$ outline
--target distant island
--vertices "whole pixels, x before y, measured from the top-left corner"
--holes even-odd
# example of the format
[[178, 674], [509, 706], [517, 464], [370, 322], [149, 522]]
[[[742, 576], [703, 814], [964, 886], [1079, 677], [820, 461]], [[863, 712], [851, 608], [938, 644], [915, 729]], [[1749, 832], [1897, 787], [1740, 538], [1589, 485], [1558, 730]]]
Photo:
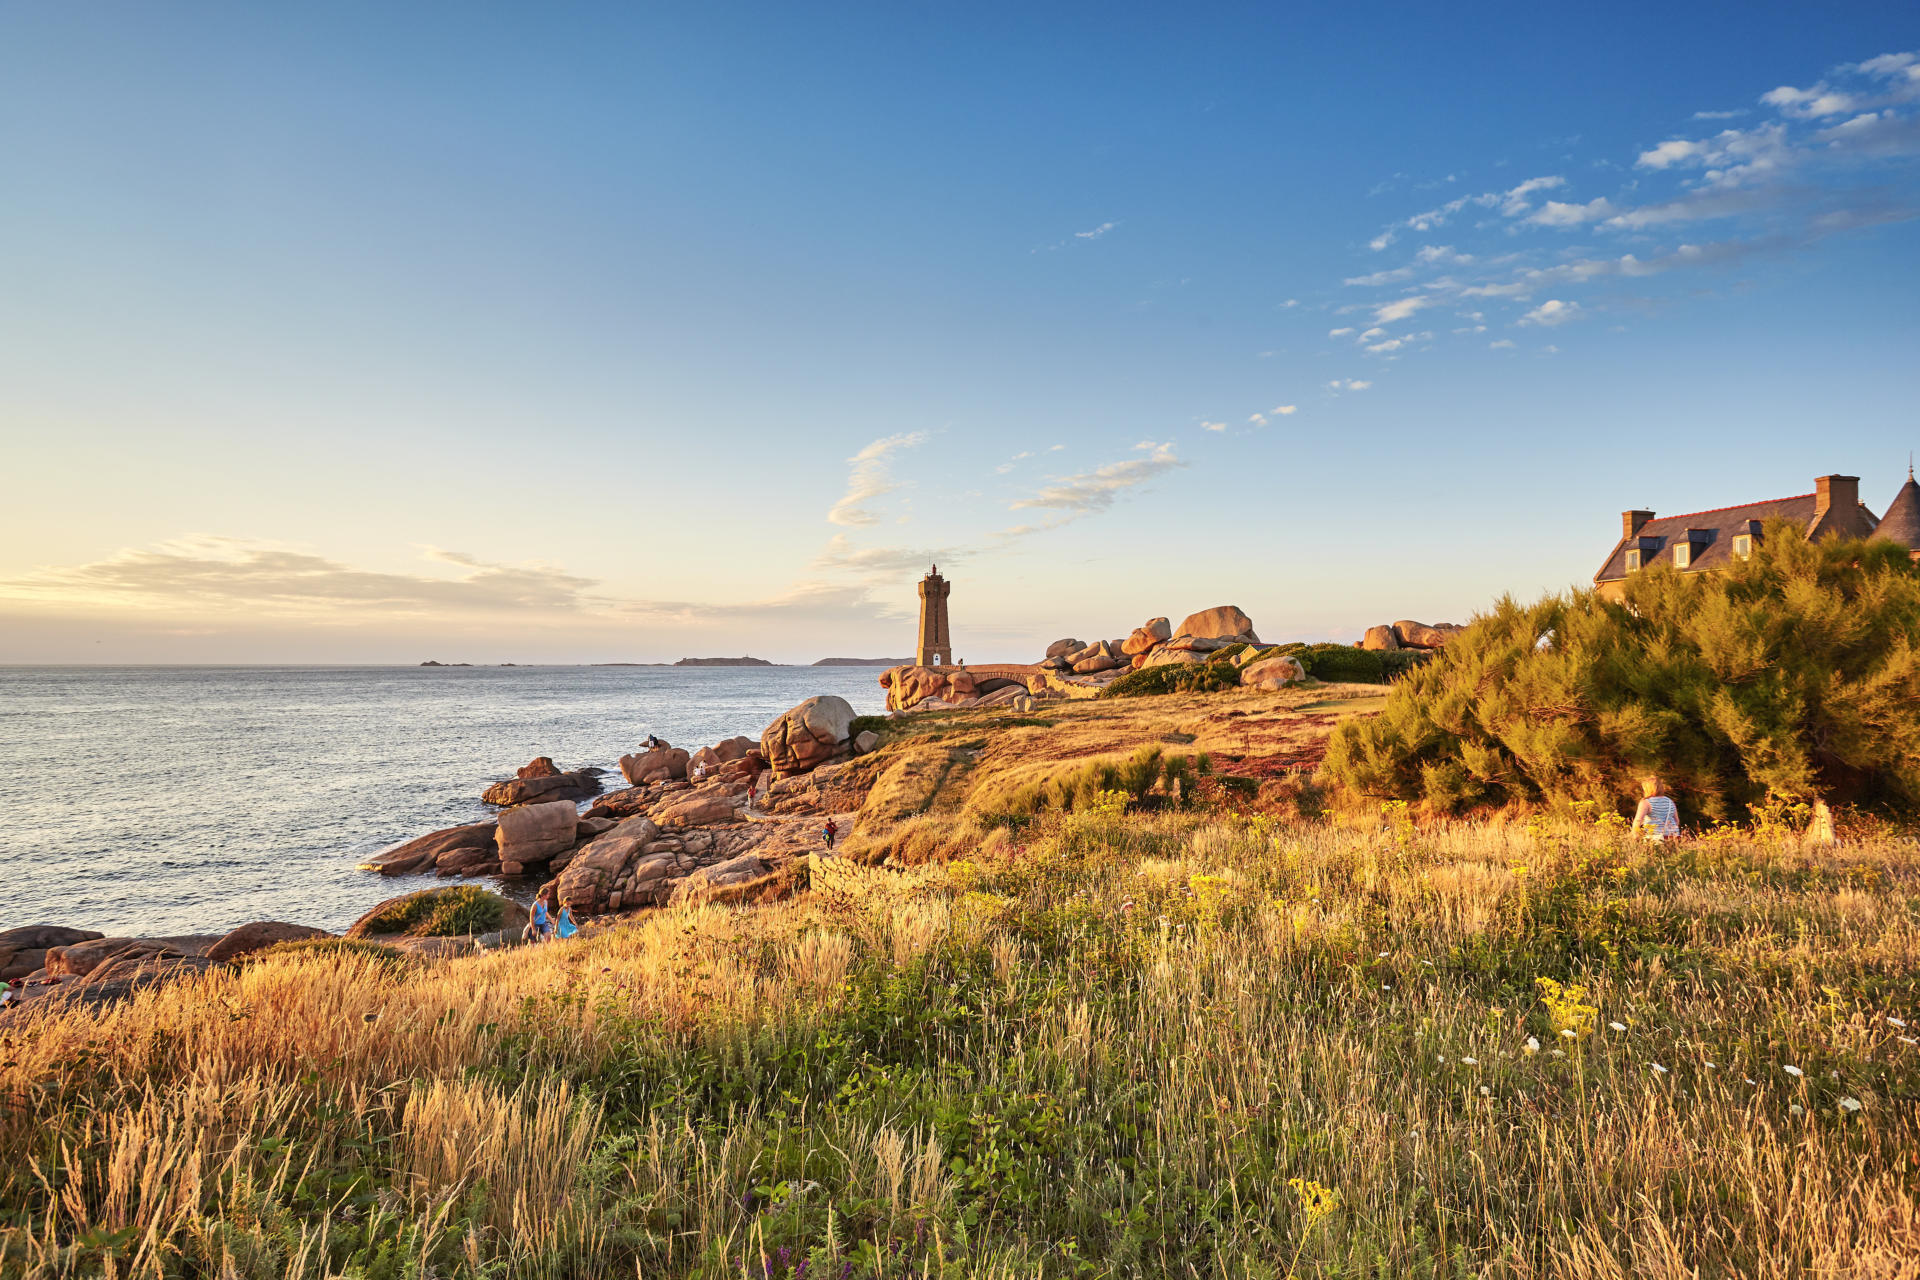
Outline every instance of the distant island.
[[472, 663], [445, 663], [435, 660], [428, 660], [417, 664], [422, 667], [471, 667]]
[[671, 665], [682, 667], [693, 666], [700, 667], [769, 667], [777, 665], [768, 660], [746, 656], [735, 657], [683, 658]]
[[853, 658], [831, 657], [821, 659], [810, 665], [818, 667], [870, 666], [877, 667], [889, 667], [913, 664], [913, 658]]

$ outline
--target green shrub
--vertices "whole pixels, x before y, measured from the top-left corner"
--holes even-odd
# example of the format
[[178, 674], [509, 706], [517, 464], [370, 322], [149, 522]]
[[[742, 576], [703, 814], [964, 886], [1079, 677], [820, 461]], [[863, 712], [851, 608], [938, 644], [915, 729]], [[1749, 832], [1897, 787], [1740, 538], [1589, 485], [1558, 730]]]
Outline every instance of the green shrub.
[[856, 716], [851, 722], [848, 734], [849, 739], [856, 738], [863, 732], [872, 731], [884, 741], [888, 735], [888, 731], [895, 723], [889, 717], [881, 715]]
[[1890, 540], [1807, 542], [1800, 529], [1772, 522], [1754, 556], [1720, 573], [1681, 574], [1662, 564], [1632, 576], [1619, 603], [1585, 590], [1523, 606], [1507, 598], [1427, 664], [1398, 683], [1380, 717], [1343, 724], [1331, 738], [1326, 769], [1348, 794], [1422, 801], [1433, 812], [1449, 812], [1517, 800], [1623, 808], [1637, 793], [1636, 778], [1656, 770], [1674, 789], [1688, 817], [1735, 818], [1768, 796], [1890, 803], [1908, 810], [1920, 803], [1920, 572]]
[[1309, 644], [1297, 642], [1277, 647], [1276, 654], [1297, 657], [1313, 678], [1329, 682], [1386, 683], [1426, 663], [1431, 656], [1422, 650], [1369, 650], [1333, 643]]
[[1140, 804], [1157, 788], [1170, 795], [1177, 791], [1183, 802], [1191, 798], [1196, 774], [1193, 760], [1185, 754], [1166, 756], [1160, 747], [1149, 745], [1124, 760], [1103, 759], [1069, 766], [1038, 782], [1027, 784], [998, 798], [982, 810], [982, 816], [994, 821], [1030, 817], [1043, 810], [1095, 812], [1116, 796], [1131, 804]]
[[1240, 679], [1239, 671], [1229, 662], [1209, 662], [1195, 664], [1175, 664], [1139, 669], [1119, 678], [1105, 688], [1098, 696], [1109, 698], [1133, 697], [1177, 693], [1208, 693], [1238, 687]]
[[476, 884], [425, 890], [394, 900], [355, 924], [354, 935], [405, 935], [419, 937], [449, 937], [492, 932], [504, 928], [513, 906], [507, 899]]

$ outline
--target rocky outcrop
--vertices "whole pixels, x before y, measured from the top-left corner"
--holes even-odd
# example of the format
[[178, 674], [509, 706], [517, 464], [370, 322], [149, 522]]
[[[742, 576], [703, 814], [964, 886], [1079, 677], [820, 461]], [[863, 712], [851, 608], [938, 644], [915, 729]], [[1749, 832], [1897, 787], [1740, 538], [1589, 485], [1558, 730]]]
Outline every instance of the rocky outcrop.
[[653, 782], [685, 779], [691, 754], [681, 748], [663, 747], [622, 756], [618, 762], [621, 772], [630, 784], [643, 785]]
[[553, 801], [582, 799], [598, 794], [602, 789], [598, 769], [585, 769], [569, 772], [527, 772], [542, 765], [552, 769], [551, 759], [543, 757], [520, 770], [520, 777], [491, 784], [480, 797], [486, 803], [506, 807]]
[[362, 869], [373, 870], [389, 877], [436, 872], [444, 876], [494, 874], [498, 871], [499, 855], [496, 843], [497, 822], [490, 821], [437, 831], [389, 846], [359, 864]]
[[1306, 676], [1304, 666], [1294, 657], [1276, 655], [1259, 659], [1244, 666], [1241, 677], [1242, 687], [1273, 691], [1304, 680]]
[[1139, 665], [1141, 669], [1180, 664], [1200, 664], [1209, 660], [1209, 652], [1197, 649], [1177, 648], [1170, 645], [1154, 650], [1151, 654], [1143, 655], [1144, 659]]
[[522, 806], [504, 811], [498, 821], [499, 863], [501, 874], [510, 875], [524, 874], [529, 864], [546, 861], [576, 844], [579, 814], [570, 800]]
[[1048, 659], [1058, 658], [1084, 647], [1083, 642], [1077, 639], [1065, 638], [1054, 642], [1046, 648], [1044, 657]]
[[630, 819], [582, 848], [556, 880], [557, 897], [580, 918], [662, 904], [669, 900], [677, 884], [697, 871], [747, 854], [767, 839], [775, 823], [736, 824], [707, 828], [663, 829], [648, 818]]
[[100, 932], [49, 925], [30, 925], [0, 931], [0, 980], [13, 981], [45, 968], [48, 949], [66, 947], [102, 939], [104, 935]]
[[1175, 631], [1175, 635], [1185, 635], [1230, 641], [1244, 641], [1258, 643], [1252, 620], [1236, 606], [1221, 605], [1188, 616]]
[[775, 871], [775, 864], [754, 853], [746, 853], [719, 863], [693, 871], [676, 883], [668, 900], [676, 905], [699, 905], [711, 901], [728, 891], [768, 877]]
[[766, 728], [760, 739], [761, 754], [778, 774], [804, 773], [850, 751], [849, 737], [855, 714], [851, 704], [837, 696], [827, 695], [808, 699], [782, 715]]
[[309, 926], [279, 922], [255, 922], [240, 926], [226, 934], [207, 951], [205, 959], [216, 962], [225, 962], [282, 942], [332, 937], [327, 931]]
[[737, 808], [744, 806], [744, 796], [717, 789], [671, 796], [649, 811], [648, 818], [662, 829], [704, 826], [734, 820]]
[[1431, 625], [1409, 620], [1400, 620], [1392, 624], [1392, 628], [1403, 647], [1429, 649], [1442, 648], [1467, 628], [1455, 624], [1447, 623]]
[[562, 772], [550, 757], [542, 756], [536, 758], [527, 765], [516, 771], [516, 778], [524, 780], [559, 776]]
[[1122, 652], [1128, 657], [1149, 652], [1158, 645], [1170, 640], [1172, 633], [1168, 618], [1160, 617], [1150, 620], [1132, 632], [1122, 646]]
[[138, 959], [157, 956], [179, 958], [185, 955], [183, 951], [164, 940], [121, 937], [98, 937], [86, 941], [50, 948], [46, 952], [44, 968], [51, 976], [68, 975], [87, 977], [107, 963], [128, 959]]
[[1382, 624], [1368, 628], [1364, 634], [1360, 648], [1376, 651], [1398, 650], [1401, 646], [1399, 638], [1394, 627]]

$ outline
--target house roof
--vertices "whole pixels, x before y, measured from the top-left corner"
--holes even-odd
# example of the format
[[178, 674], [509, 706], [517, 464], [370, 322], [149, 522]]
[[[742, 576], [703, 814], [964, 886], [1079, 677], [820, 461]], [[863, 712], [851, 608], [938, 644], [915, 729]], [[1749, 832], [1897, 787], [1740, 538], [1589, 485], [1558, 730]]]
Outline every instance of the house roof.
[[1920, 488], [1911, 474], [1898, 492], [1876, 530], [1876, 536], [1888, 537], [1912, 549], [1920, 549]]
[[[1689, 528], [1696, 531], [1689, 569], [1705, 570], [1723, 568], [1733, 561], [1733, 536], [1746, 532], [1746, 522], [1785, 519], [1804, 531], [1812, 528], [1816, 510], [1816, 494], [1808, 493], [1789, 497], [1657, 518], [1643, 525], [1638, 536], [1644, 547], [1643, 564], [1651, 565], [1659, 555], [1670, 556], [1672, 547]], [[1625, 554], [1635, 541], [1622, 537], [1594, 577], [1595, 583], [1626, 578]], [[1870, 528], [1877, 522], [1871, 511], [1861, 504], [1861, 509]], [[1914, 497], [1916, 519], [1920, 521], [1920, 493]]]

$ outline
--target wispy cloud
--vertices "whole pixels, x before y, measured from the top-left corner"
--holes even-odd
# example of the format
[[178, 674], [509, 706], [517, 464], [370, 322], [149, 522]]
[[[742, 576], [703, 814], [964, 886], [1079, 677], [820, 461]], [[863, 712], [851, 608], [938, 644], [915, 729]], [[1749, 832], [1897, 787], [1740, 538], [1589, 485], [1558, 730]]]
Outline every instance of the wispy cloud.
[[1227, 424], [1223, 421], [1203, 421], [1199, 425], [1206, 431], [1217, 433], [1224, 433], [1227, 429]]
[[1327, 384], [1329, 389], [1337, 392], [1342, 390], [1351, 391], [1362, 391], [1368, 389], [1373, 385], [1370, 380], [1340, 379], [1333, 379]]
[[826, 514], [831, 524], [850, 527], [869, 526], [879, 523], [879, 517], [868, 507], [874, 500], [894, 491], [900, 487], [890, 474], [889, 459], [893, 454], [925, 443], [931, 437], [926, 431], [898, 434], [875, 440], [847, 460], [851, 465], [847, 490]]
[[1134, 447], [1145, 456], [1105, 464], [1083, 473], [1057, 478], [1032, 496], [1012, 503], [1010, 509], [1049, 509], [1085, 514], [1106, 510], [1122, 494], [1186, 463], [1177, 457], [1174, 444], [1147, 441]]
[[1298, 410], [1298, 406], [1293, 404], [1288, 404], [1276, 406], [1268, 412], [1278, 416], [1289, 416], [1295, 414]]
[[1117, 227], [1117, 223], [1113, 221], [1107, 221], [1089, 230], [1072, 233], [1076, 239], [1091, 240], [1102, 238], [1109, 232]]
[[101, 560], [68, 567], [50, 567], [0, 584], [0, 598], [26, 602], [164, 609], [234, 609], [266, 614], [311, 616], [347, 609], [384, 614], [497, 614], [528, 610], [571, 612], [604, 602], [590, 593], [598, 582], [544, 562], [515, 565], [491, 563], [457, 551], [421, 548], [423, 561], [453, 567], [454, 573], [400, 573], [366, 570], [285, 544], [198, 534], [142, 548], [128, 548]]
[[1555, 327], [1573, 319], [1579, 314], [1581, 309], [1578, 303], [1556, 299], [1549, 299], [1526, 313], [1517, 323], [1523, 325]]

